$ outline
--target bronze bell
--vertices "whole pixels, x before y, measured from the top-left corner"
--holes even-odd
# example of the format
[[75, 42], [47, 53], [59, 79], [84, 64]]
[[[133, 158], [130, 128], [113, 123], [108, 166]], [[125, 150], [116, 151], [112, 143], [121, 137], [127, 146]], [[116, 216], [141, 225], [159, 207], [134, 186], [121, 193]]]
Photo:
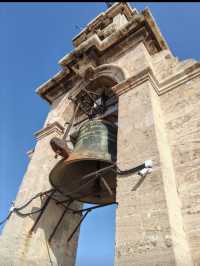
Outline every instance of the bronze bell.
[[[117, 150], [117, 126], [105, 120], [99, 119], [96, 119], [85, 122], [78, 131], [78, 134], [74, 149], [66, 160], [65, 158], [58, 162], [56, 166], [52, 170], [49, 177], [51, 185], [62, 193], [74, 199], [77, 199], [83, 202], [98, 204], [110, 203], [115, 201], [116, 178], [115, 167], [111, 165], [115, 165]], [[102, 171], [102, 168], [107, 168], [109, 169]]]

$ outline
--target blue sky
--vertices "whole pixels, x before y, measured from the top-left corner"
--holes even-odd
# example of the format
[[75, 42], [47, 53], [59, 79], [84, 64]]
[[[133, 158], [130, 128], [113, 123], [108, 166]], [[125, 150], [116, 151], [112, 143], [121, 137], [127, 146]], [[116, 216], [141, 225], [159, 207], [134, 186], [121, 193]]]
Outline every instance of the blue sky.
[[[80, 31], [76, 26], [83, 27], [101, 12], [106, 11], [106, 6], [103, 2], [85, 3], [0, 3], [0, 31], [1, 35], [0, 50], [0, 113], [1, 117], [0, 130], [0, 220], [6, 216], [11, 201], [14, 200], [28, 163], [27, 151], [35, 146], [35, 140], [33, 134], [42, 127], [49, 108], [47, 103], [34, 93], [36, 88], [55, 74], [61, 68], [57, 65], [58, 60], [73, 49], [71, 40]], [[200, 23], [200, 3], [134, 3], [130, 4], [141, 10], [148, 5], [174, 55], [181, 60], [192, 58], [200, 61], [200, 37], [199, 33]], [[89, 214], [86, 221], [82, 226], [76, 266], [112, 266], [114, 257], [114, 220], [115, 214], [114, 207], [107, 207]]]

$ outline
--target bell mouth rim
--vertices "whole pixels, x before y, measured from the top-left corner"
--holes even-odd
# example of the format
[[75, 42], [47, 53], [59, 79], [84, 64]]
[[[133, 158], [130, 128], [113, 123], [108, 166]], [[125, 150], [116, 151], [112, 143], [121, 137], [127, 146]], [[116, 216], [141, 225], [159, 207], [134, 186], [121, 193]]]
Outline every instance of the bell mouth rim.
[[[70, 198], [68, 199], [72, 199], [74, 198], [70, 196], [69, 196], [63, 191], [59, 188], [57, 187], [59, 186], [54, 185], [51, 179], [51, 175], [53, 171], [58, 165], [59, 164], [65, 163], [63, 162], [67, 160], [67, 159], [64, 158], [60, 160], [51, 171], [49, 175], [49, 182], [53, 188], [57, 190], [59, 192], [64, 196]], [[95, 158], [91, 158], [91, 157], [89, 158], [82, 158], [81, 160], [79, 159], [75, 159], [66, 163], [65, 164], [65, 165], [69, 163], [70, 162], [74, 163], [80, 161], [99, 161], [103, 162], [108, 163], [111, 165], [115, 165], [115, 162], [113, 162], [110, 160], [106, 160]], [[98, 202], [96, 203], [94, 201], [92, 202], [79, 199], [73, 199], [77, 201], [78, 201], [82, 203], [93, 204], [99, 204]], [[110, 203], [109, 201], [108, 203]]]

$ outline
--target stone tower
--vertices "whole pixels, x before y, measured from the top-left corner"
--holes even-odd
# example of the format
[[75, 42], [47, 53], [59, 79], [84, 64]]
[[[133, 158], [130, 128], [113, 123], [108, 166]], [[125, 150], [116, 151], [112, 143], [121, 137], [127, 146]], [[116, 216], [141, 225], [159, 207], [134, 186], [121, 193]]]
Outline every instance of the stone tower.
[[[200, 266], [200, 184], [199, 180], [200, 146], [199, 136], [200, 128], [200, 119], [199, 115], [200, 105], [200, 63], [194, 60], [179, 61], [171, 52], [148, 8], [141, 12], [131, 8], [127, 3], [116, 3], [88, 24], [86, 28], [77, 36], [73, 40], [74, 50], [59, 61], [62, 70], [44, 84], [37, 89], [38, 95], [48, 102], [51, 108], [43, 128], [35, 134], [37, 141], [36, 147], [30, 154], [30, 163], [16, 199], [16, 207], [25, 202], [38, 192], [44, 191], [51, 188], [48, 179], [49, 172], [60, 159], [55, 157], [48, 141], [54, 136], [62, 136], [66, 122], [70, 120], [74, 105], [68, 97], [71, 92], [75, 94], [90, 85], [94, 87], [103, 86], [110, 89], [117, 99], [107, 110], [106, 116], [116, 117], [118, 126], [117, 157], [118, 167], [123, 170], [141, 164], [147, 159], [151, 159], [154, 163], [153, 172], [142, 179], [137, 173], [117, 178], [116, 199], [118, 206], [116, 214], [116, 239], [115, 266]], [[39, 214], [22, 217], [16, 213], [11, 215], [4, 229], [1, 239], [0, 252], [0, 265], [10, 266], [45, 265], [55, 265], [70, 266], [74, 265], [79, 232], [66, 247], [66, 241], [69, 233], [80, 218], [80, 215], [66, 214], [50, 245], [47, 240], [60, 215], [63, 211], [62, 206], [58, 206], [51, 199], [40, 221], [31, 234], [30, 230]], [[37, 198], [27, 207], [29, 211], [36, 210], [41, 207], [44, 199]], [[80, 124], [83, 117], [78, 117], [74, 126]], [[75, 202], [73, 208], [80, 208], [80, 203]]]

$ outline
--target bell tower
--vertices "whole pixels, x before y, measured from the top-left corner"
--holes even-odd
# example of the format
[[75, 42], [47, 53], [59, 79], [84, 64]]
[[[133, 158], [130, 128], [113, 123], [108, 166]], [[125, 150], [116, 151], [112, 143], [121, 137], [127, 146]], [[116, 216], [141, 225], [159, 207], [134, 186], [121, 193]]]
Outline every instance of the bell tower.
[[[74, 50], [62, 58], [58, 63], [63, 69], [37, 89], [37, 94], [50, 104], [50, 110], [43, 128], [35, 133], [37, 143], [33, 151], [29, 153], [30, 161], [14, 205], [0, 239], [0, 265], [27, 266], [51, 265], [74, 266], [79, 233], [79, 225], [84, 217], [82, 202], [88, 202], [98, 204], [108, 204], [117, 203], [116, 222], [115, 266], [192, 266], [200, 264], [200, 236], [199, 232], [200, 208], [199, 164], [200, 152], [199, 136], [200, 126], [199, 112], [200, 108], [200, 63], [192, 59], [180, 61], [172, 54], [149, 9], [139, 12], [128, 4], [121, 2], [112, 5], [87, 25], [73, 40]], [[149, 166], [146, 160], [153, 161], [153, 168]]]

